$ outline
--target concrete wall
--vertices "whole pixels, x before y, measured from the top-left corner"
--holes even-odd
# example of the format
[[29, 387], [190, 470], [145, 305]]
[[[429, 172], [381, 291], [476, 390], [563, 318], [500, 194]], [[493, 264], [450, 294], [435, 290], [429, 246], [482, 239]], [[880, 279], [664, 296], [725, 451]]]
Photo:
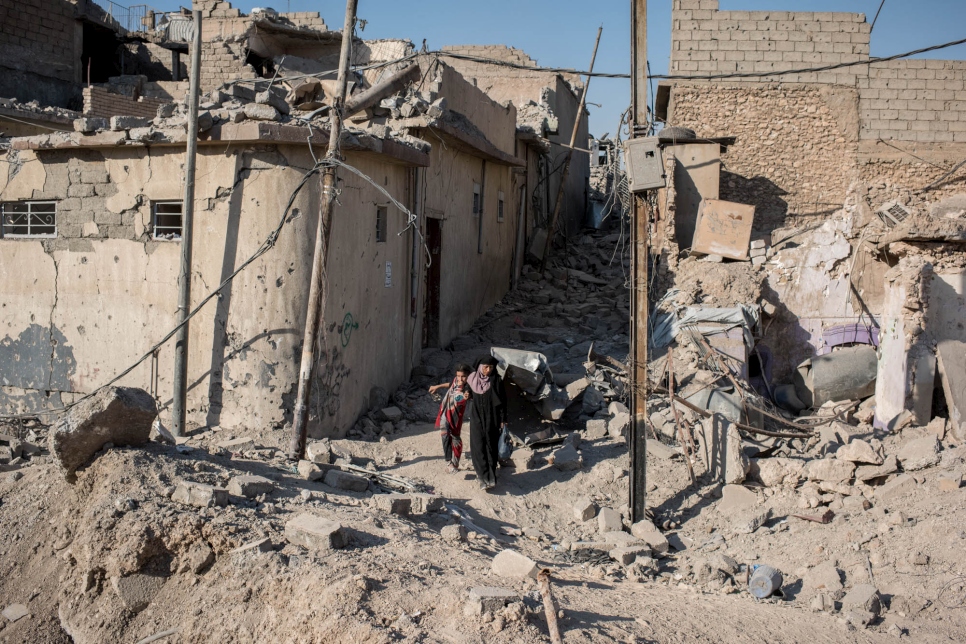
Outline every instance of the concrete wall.
[[696, 143], [692, 144], [667, 146], [664, 152], [665, 156], [674, 158], [675, 217], [675, 237], [681, 247], [686, 248], [690, 247], [694, 232], [698, 209], [702, 199], [718, 199], [721, 168], [720, 145], [713, 143]]
[[24, 101], [38, 100], [43, 104], [67, 107], [75, 93], [74, 84], [80, 82], [81, 37], [80, 24], [75, 18], [76, 2], [65, 0], [48, 0], [42, 3], [0, 0], [0, 96], [14, 98]]

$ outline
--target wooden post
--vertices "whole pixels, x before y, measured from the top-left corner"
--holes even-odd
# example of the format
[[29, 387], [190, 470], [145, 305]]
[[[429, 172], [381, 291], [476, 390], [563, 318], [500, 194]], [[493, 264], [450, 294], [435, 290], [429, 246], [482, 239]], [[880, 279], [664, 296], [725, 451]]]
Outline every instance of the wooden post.
[[[322, 180], [321, 209], [317, 227], [311, 278], [307, 304], [296, 402], [293, 414], [293, 432], [288, 457], [294, 460], [300, 459], [304, 453], [308, 419], [308, 406], [315, 365], [315, 348], [319, 328], [323, 327], [324, 308], [327, 294], [327, 283], [324, 277], [337, 174], [335, 165], [327, 165]], [[330, 136], [326, 158], [332, 159], [338, 156], [351, 47], [356, 15], [357, 0], [347, 0], [336, 93], [333, 99], [330, 115]]]
[[561, 210], [572, 158], [582, 116], [585, 106], [591, 80], [597, 51], [602, 31], [602, 25], [598, 30], [586, 81], [577, 110], [569, 146], [567, 151], [556, 202], [553, 213], [548, 224], [547, 235], [541, 263], [541, 271], [546, 270], [546, 265], [552, 244], [558, 217]]
[[198, 134], [198, 121], [200, 86], [201, 36], [202, 20], [201, 11], [193, 11], [194, 33], [191, 51], [191, 74], [189, 80], [189, 105], [185, 173], [185, 183], [182, 208], [181, 257], [179, 275], [179, 295], [176, 319], [180, 327], [177, 331], [175, 349], [175, 363], [173, 383], [172, 428], [175, 436], [185, 436], [189, 329], [187, 318], [190, 306], [194, 199]]
[[[648, 212], [646, 202], [642, 196], [632, 195], [631, 232], [631, 287], [630, 291], [631, 341], [629, 366], [631, 414], [630, 439], [630, 470], [629, 501], [632, 523], [645, 519], [646, 499], [646, 438], [647, 404], [648, 284]], [[637, 137], [638, 129], [647, 123], [647, 93], [646, 0], [631, 0], [631, 83], [632, 107], [631, 138]]]

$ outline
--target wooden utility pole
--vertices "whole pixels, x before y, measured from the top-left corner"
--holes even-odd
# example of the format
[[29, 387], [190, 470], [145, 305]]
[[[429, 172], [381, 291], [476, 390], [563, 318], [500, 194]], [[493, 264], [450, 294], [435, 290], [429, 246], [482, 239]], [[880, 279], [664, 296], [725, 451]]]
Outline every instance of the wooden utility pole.
[[198, 119], [200, 87], [201, 38], [202, 20], [201, 11], [195, 10], [193, 14], [194, 33], [191, 50], [191, 72], [189, 82], [187, 143], [185, 169], [185, 184], [182, 207], [181, 256], [179, 276], [179, 295], [176, 319], [180, 327], [176, 335], [175, 354], [175, 365], [173, 383], [172, 426], [175, 436], [185, 436], [189, 329], [187, 318], [190, 305], [194, 199], [198, 134]]
[[584, 110], [591, 80], [597, 51], [602, 31], [602, 25], [598, 30], [587, 78], [576, 113], [570, 143], [567, 149], [563, 171], [553, 213], [549, 221], [546, 240], [541, 263], [541, 271], [546, 270], [546, 265], [553, 241], [557, 220], [562, 207], [563, 199], [579, 127]]
[[[631, 322], [629, 371], [631, 414], [630, 439], [630, 467], [629, 504], [633, 523], [644, 519], [646, 506], [646, 438], [647, 406], [648, 282], [648, 212], [645, 197], [632, 193], [631, 234], [631, 273], [630, 308]], [[632, 118], [630, 125], [630, 137], [646, 136], [647, 112], [647, 47], [646, 43], [647, 15], [647, 0], [631, 0], [631, 72]]]
[[[294, 409], [293, 432], [288, 457], [294, 460], [300, 459], [304, 453], [309, 411], [308, 407], [315, 364], [315, 348], [319, 329], [323, 327], [322, 322], [327, 293], [325, 274], [331, 219], [337, 179], [336, 165], [330, 164], [325, 167], [322, 180], [321, 208], [317, 227], [310, 285], [307, 304], [296, 404]], [[347, 0], [336, 92], [330, 112], [330, 135], [326, 159], [339, 159], [339, 141], [341, 133], [352, 41], [356, 16], [357, 0]]]

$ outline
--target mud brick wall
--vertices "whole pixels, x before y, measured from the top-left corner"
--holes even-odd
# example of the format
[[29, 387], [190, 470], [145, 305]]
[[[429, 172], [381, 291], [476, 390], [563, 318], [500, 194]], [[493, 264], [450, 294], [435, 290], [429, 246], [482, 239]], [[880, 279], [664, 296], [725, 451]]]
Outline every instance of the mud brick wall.
[[104, 87], [92, 86], [83, 88], [84, 116], [108, 117], [115, 116], [136, 116], [148, 118], [154, 118], [160, 105], [171, 102], [165, 99], [142, 97], [135, 99], [129, 96], [110, 92]]
[[202, 92], [208, 92], [221, 87], [224, 83], [240, 79], [252, 79], [259, 78], [253, 68], [245, 63], [244, 57], [240, 52], [236, 52], [229, 44], [223, 41], [202, 42], [200, 87]]
[[75, 20], [76, 7], [74, 3], [64, 0], [43, 3], [0, 0], [0, 96], [15, 98], [26, 101], [37, 99], [46, 104], [66, 107], [75, 95], [72, 84], [80, 82], [79, 23]]

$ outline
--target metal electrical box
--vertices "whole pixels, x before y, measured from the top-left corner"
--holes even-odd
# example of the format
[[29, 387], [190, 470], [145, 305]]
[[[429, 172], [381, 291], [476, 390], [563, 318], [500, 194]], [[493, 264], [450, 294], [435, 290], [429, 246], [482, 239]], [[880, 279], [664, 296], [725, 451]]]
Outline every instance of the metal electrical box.
[[657, 137], [647, 137], [627, 140], [624, 145], [626, 169], [630, 191], [635, 193], [665, 187], [666, 181], [662, 156]]

